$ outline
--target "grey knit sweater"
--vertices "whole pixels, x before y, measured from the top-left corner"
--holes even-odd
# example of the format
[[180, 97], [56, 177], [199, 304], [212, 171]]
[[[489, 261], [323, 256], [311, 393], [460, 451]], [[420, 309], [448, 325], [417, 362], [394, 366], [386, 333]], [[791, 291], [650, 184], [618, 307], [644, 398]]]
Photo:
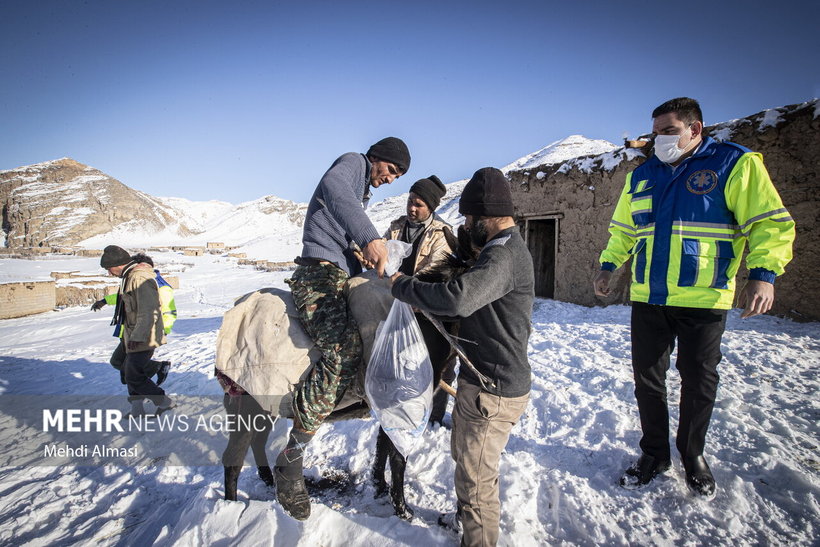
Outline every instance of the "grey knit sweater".
[[[462, 347], [470, 360], [481, 373], [491, 378], [497, 387], [486, 391], [505, 397], [519, 397], [529, 392], [531, 384], [531, 369], [528, 361], [527, 348], [534, 296], [534, 275], [532, 258], [516, 226], [500, 232], [484, 246], [475, 265], [461, 276], [447, 283], [426, 283], [410, 276], [400, 276], [393, 285], [392, 293], [395, 298], [439, 316], [461, 317], [459, 336], [477, 343], [463, 342]], [[481, 386], [479, 379], [467, 366], [461, 366], [458, 379]]]
[[355, 153], [346, 153], [337, 159], [321, 179], [310, 201], [304, 222], [302, 256], [333, 262], [350, 275], [361, 273], [361, 265], [352, 253], [351, 242], [355, 242], [362, 249], [373, 240], [381, 237], [366, 214], [365, 209], [370, 197], [369, 193], [371, 164], [363, 154]]

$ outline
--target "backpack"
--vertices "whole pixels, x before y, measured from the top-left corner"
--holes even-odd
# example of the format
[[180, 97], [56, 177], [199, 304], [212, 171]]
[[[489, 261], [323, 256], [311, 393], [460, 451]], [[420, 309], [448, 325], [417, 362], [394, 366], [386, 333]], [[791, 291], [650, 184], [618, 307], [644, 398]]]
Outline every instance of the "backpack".
[[159, 270], [154, 270], [159, 293], [160, 305], [165, 335], [170, 333], [177, 318], [177, 309], [175, 304], [173, 288], [161, 276]]
[[[170, 333], [177, 318], [177, 309], [175, 303], [173, 288], [168, 283], [161, 275], [159, 271], [155, 269], [155, 278], [158, 288], [160, 307], [163, 323], [164, 331], [166, 335]], [[118, 293], [113, 293], [103, 297], [108, 305], [116, 306], [118, 298]], [[116, 337], [122, 337], [122, 330], [118, 324], [113, 335]]]

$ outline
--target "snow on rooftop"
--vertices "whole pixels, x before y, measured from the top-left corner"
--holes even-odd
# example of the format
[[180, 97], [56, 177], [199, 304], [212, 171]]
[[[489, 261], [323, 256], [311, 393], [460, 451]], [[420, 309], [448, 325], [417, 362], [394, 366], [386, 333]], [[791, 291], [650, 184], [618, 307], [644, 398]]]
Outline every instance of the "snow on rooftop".
[[770, 109], [763, 112], [762, 114], [757, 120], [759, 123], [758, 127], [758, 131], [762, 131], [768, 127], [776, 127], [783, 119], [782, 114], [779, 109]]

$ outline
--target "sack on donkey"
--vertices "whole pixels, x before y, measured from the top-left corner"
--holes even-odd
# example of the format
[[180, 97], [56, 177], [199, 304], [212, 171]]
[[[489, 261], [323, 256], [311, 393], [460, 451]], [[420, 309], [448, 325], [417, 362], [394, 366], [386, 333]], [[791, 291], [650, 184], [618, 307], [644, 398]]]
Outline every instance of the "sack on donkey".
[[[294, 388], [319, 358], [319, 353], [299, 320], [298, 312], [289, 291], [276, 288], [266, 288], [245, 295], [237, 300], [234, 306], [223, 315], [223, 322], [218, 334], [216, 352], [216, 368], [258, 401], [262, 408], [273, 415], [292, 417], [292, 401]], [[347, 288], [350, 311], [358, 324], [363, 343], [363, 363], [367, 363], [378, 324], [386, 318], [393, 300], [388, 279], [379, 279], [374, 273], [368, 272], [349, 280]], [[364, 381], [365, 367], [361, 366], [355, 382], [349, 387], [336, 408], [343, 409], [365, 402]]]

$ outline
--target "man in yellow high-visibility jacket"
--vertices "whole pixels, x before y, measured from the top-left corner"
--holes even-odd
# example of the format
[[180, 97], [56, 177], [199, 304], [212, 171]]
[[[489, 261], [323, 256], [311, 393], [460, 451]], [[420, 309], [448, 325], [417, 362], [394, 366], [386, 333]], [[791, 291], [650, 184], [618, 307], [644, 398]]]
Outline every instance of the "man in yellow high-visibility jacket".
[[721, 359], [720, 345], [728, 311], [734, 300], [735, 277], [747, 242], [749, 277], [738, 298], [743, 318], [770, 311], [774, 298], [774, 282], [791, 258], [795, 232], [793, 220], [784, 206], [764, 166], [761, 155], [736, 144], [703, 137], [703, 118], [698, 102], [686, 97], [670, 100], [653, 110], [654, 156], [629, 174], [609, 226], [610, 239], [600, 258], [601, 270], [592, 282], [597, 296], [609, 295], [612, 272], [632, 257], [632, 360], [636, 394], [643, 435], [640, 444], [642, 455], [624, 474], [620, 484], [628, 489], [642, 486], [670, 468], [669, 423], [665, 381], [670, 356], [678, 339], [677, 367], [681, 376], [680, 417], [676, 440], [686, 474], [686, 482], [693, 494], [710, 500], [715, 494], [715, 482], [703, 453], [719, 379], [717, 366]]

